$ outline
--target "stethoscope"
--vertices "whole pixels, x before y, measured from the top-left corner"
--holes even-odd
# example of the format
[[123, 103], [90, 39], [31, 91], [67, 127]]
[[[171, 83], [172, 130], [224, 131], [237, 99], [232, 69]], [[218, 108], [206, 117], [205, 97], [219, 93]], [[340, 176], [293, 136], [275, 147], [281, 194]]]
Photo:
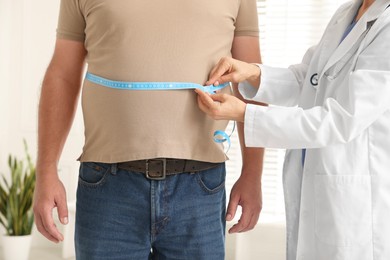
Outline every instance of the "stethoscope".
[[312, 75], [310, 79], [310, 82], [314, 87], [318, 85], [319, 77], [318, 78], [318, 73], [316, 73]]

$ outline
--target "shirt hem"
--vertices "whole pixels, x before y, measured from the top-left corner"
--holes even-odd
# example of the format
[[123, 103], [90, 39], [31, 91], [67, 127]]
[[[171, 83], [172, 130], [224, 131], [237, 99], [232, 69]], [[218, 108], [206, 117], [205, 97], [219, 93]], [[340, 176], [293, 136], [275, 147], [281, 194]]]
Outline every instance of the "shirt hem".
[[201, 161], [206, 162], [217, 163], [221, 163], [226, 161], [230, 158], [225, 154], [214, 156], [213, 160], [204, 155], [198, 155], [178, 154], [156, 153], [152, 154], [148, 153], [142, 154], [138, 153], [133, 155], [129, 154], [121, 157], [112, 157], [105, 155], [101, 155], [93, 156], [83, 153], [82, 153], [77, 160], [81, 162], [91, 162], [112, 163], [116, 163], [130, 161], [150, 159], [157, 158], [166, 158], [183, 159]]

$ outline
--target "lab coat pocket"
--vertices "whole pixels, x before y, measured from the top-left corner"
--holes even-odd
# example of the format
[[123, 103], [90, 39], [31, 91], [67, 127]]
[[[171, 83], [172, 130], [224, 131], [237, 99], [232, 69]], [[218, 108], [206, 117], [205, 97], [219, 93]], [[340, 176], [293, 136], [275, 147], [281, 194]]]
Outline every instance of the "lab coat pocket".
[[371, 188], [371, 175], [316, 175], [315, 188], [315, 231], [317, 239], [322, 242], [331, 246], [344, 247], [352, 247], [365, 245], [372, 240], [372, 221]]

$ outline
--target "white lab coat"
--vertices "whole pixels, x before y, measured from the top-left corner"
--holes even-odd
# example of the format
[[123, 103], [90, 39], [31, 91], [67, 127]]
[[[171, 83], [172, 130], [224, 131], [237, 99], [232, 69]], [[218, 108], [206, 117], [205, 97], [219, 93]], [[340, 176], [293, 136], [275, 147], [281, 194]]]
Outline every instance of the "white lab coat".
[[[262, 66], [261, 84], [258, 91], [246, 83], [240, 84], [240, 91], [245, 98], [275, 105], [267, 107], [248, 105], [245, 114], [245, 142], [248, 147], [268, 147], [289, 149], [286, 154], [284, 170], [284, 186], [287, 221], [287, 260], [390, 260], [390, 44], [390, 7], [390, 0], [376, 0], [343, 42], [339, 45], [340, 40], [347, 27], [354, 17], [362, 1], [357, 0], [343, 5], [332, 18], [319, 44], [308, 51], [301, 64], [285, 69]], [[307, 148], [304, 168], [302, 164], [302, 148]], [[311, 76], [318, 73], [318, 78]]]

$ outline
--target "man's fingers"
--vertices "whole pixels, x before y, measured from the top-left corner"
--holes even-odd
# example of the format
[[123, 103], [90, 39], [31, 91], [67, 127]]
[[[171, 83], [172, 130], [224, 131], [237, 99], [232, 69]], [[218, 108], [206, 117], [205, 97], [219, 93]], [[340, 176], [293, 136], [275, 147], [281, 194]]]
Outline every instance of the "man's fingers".
[[248, 227], [248, 230], [251, 230], [255, 228], [257, 224], [259, 219], [259, 215], [256, 214], [252, 216], [251, 222]]
[[46, 210], [44, 213], [44, 215], [41, 215], [42, 219], [43, 226], [46, 231], [52, 236], [59, 241], [63, 241], [63, 236], [59, 231], [54, 223], [51, 210]]
[[245, 230], [249, 227], [250, 221], [251, 223], [252, 213], [250, 212], [245, 212], [243, 211], [242, 215], [238, 223], [233, 226], [229, 231], [229, 233], [233, 233], [242, 232], [247, 231]]
[[48, 232], [45, 228], [43, 224], [43, 222], [41, 216], [38, 214], [36, 214], [35, 217], [35, 223], [37, 227], [37, 230], [44, 236], [49, 240], [55, 243], [57, 243], [60, 241], [57, 239]]
[[256, 215], [252, 213], [252, 215], [251, 216], [248, 224], [247, 227], [246, 227], [242, 230], [239, 232], [245, 232], [251, 230], [255, 227], [257, 223], [257, 219]]
[[64, 198], [60, 200], [60, 201], [57, 205], [57, 209], [58, 215], [60, 222], [64, 225], [68, 224], [68, 210], [66, 200], [65, 198]]
[[229, 231], [229, 233], [244, 232], [251, 230], [255, 227], [258, 221], [260, 214], [261, 213], [257, 211], [254, 209], [247, 210], [245, 206], [243, 206], [243, 210], [242, 215], [238, 223], [233, 226]]
[[231, 196], [229, 202], [227, 209], [226, 218], [227, 221], [230, 221], [234, 219], [238, 206], [239, 202], [239, 197], [237, 196]]
[[260, 211], [256, 212], [254, 213], [256, 214], [253, 214], [249, 228], [251, 229], [255, 228], [256, 224], [257, 225], [260, 215]]

